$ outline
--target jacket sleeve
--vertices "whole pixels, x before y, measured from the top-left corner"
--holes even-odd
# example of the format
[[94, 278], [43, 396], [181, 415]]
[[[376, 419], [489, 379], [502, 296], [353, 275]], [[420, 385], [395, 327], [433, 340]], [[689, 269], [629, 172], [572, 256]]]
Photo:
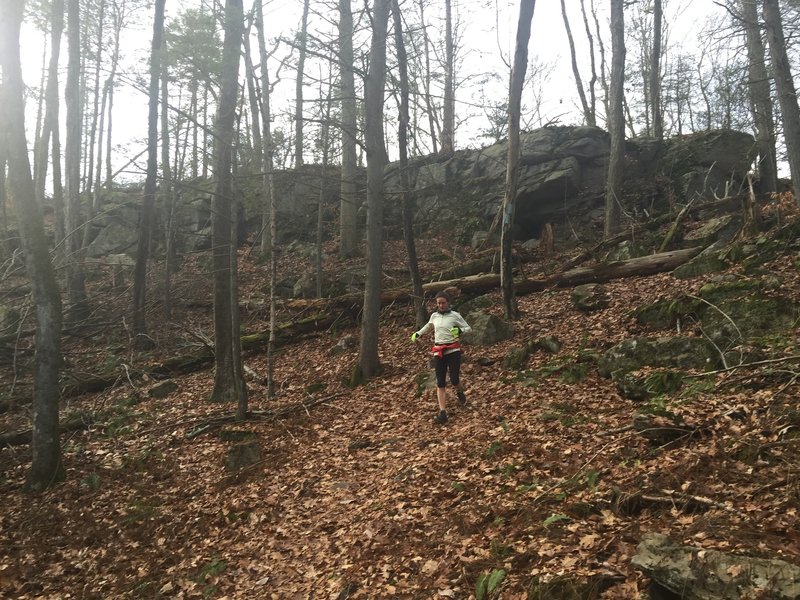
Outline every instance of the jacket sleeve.
[[416, 332], [418, 336], [422, 336], [423, 335], [432, 329], [433, 329], [434, 325], [433, 326], [432, 320], [429, 319], [428, 323], [425, 324], [421, 329]]
[[465, 320], [459, 313], [456, 313], [457, 317], [456, 322], [457, 320], [457, 325], [461, 330], [462, 333], [469, 333], [472, 329]]

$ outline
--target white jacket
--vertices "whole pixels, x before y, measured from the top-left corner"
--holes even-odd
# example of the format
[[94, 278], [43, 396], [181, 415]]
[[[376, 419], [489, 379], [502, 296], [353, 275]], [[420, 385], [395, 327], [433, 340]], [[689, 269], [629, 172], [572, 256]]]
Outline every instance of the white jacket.
[[[417, 336], [421, 336], [433, 329], [434, 335], [435, 345], [441, 345], [454, 343], [458, 339], [452, 335], [450, 329], [454, 327], [460, 328], [462, 334], [471, 331], [471, 328], [460, 314], [453, 310], [449, 310], [443, 313], [436, 311], [431, 315], [428, 323], [416, 332]], [[444, 354], [448, 354], [461, 351], [457, 348], [444, 351]]]

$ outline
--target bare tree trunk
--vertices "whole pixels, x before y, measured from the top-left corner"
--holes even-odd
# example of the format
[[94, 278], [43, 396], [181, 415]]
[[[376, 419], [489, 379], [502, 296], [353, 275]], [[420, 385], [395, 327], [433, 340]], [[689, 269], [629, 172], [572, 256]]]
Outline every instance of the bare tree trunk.
[[758, 18], [757, 0], [741, 0], [741, 8], [747, 43], [749, 81], [748, 88], [756, 133], [756, 140], [759, 156], [758, 171], [762, 192], [777, 192], [777, 166], [775, 142], [775, 129], [769, 80], [765, 63], [765, 50]]
[[362, 325], [356, 380], [368, 379], [378, 374], [381, 369], [378, 350], [381, 283], [382, 275], [384, 169], [386, 161], [383, 128], [384, 95], [386, 62], [386, 45], [390, 0], [374, 0], [373, 11], [373, 29], [368, 72], [365, 84], [365, 110], [366, 114], [365, 139], [367, 158], [367, 264]]
[[[48, 49], [47, 38], [42, 49], [40, 71], [39, 91], [36, 104], [37, 109], [34, 130], [33, 161], [33, 172], [34, 187], [36, 191], [36, 182], [39, 177], [37, 172], [41, 165], [37, 159], [43, 155], [47, 158], [47, 150], [49, 142], [49, 131], [47, 140], [45, 137], [44, 117], [46, 100], [46, 83], [48, 76]], [[46, 36], [49, 23], [43, 25], [42, 31]], [[47, 163], [45, 162], [44, 168], [47, 169]], [[46, 10], [43, 6], [43, 12]]]
[[441, 140], [441, 154], [450, 155], [454, 153], [455, 106], [454, 75], [455, 66], [454, 61], [454, 46], [452, 20], [452, 0], [444, 0], [445, 6], [445, 65], [443, 111], [443, 122]]
[[[103, 154], [106, 110], [109, 92], [109, 85], [107, 80], [103, 87], [97, 135], [96, 139], [97, 153], [95, 175], [95, 181], [92, 189], [91, 198], [88, 202], [91, 207], [90, 211], [90, 215], [96, 215], [99, 211], [101, 204]], [[86, 232], [84, 238], [84, 245], [88, 245], [91, 241], [92, 236], [88, 233], [92, 230], [91, 226], [86, 228]]]
[[401, 14], [398, 0], [392, 0], [392, 8], [396, 51], [398, 63], [400, 94], [399, 125], [398, 137], [400, 177], [403, 199], [403, 228], [413, 292], [417, 328], [421, 328], [425, 323], [427, 318], [422, 287], [422, 280], [419, 269], [413, 226], [413, 221], [415, 210], [415, 203], [408, 176], [408, 132], [410, 119], [409, 114], [409, 98], [408, 61], [404, 41]]
[[262, 226], [265, 230], [261, 242], [262, 254], [269, 257], [269, 301], [270, 309], [269, 324], [270, 330], [267, 348], [267, 397], [271, 398], [275, 396], [274, 383], [274, 351], [276, 343], [276, 299], [275, 290], [277, 275], [276, 239], [277, 231], [276, 219], [277, 215], [276, 198], [273, 173], [273, 155], [274, 149], [272, 140], [270, 100], [272, 91], [268, 72], [268, 54], [266, 48], [262, 4], [259, 0], [255, 0], [256, 25], [261, 66], [261, 87], [262, 91], [261, 106], [261, 120], [264, 129], [262, 139], [264, 146], [262, 154], [264, 199], [262, 214]]
[[[174, 230], [174, 212], [175, 196], [173, 188], [173, 179], [170, 164], [170, 145], [168, 68], [168, 64], [162, 64], [160, 89], [161, 97], [161, 111], [160, 115], [161, 129], [161, 168], [162, 174], [161, 193], [163, 200], [164, 243], [165, 248], [163, 305], [165, 319], [170, 320], [172, 316], [171, 276], [175, 268]], [[162, 51], [166, 49], [166, 43], [162, 39]], [[176, 127], [175, 136], [178, 132]]]
[[32, 463], [27, 482], [28, 488], [37, 492], [65, 479], [59, 436], [59, 388], [58, 375], [61, 362], [60, 338], [62, 317], [60, 296], [45, 237], [43, 216], [36, 198], [25, 138], [24, 91], [19, 51], [20, 29], [23, 13], [23, 0], [6, 0], [0, 4], [0, 66], [3, 84], [0, 88], [0, 145], [6, 147], [9, 166], [8, 190], [15, 207], [25, 255], [26, 270], [31, 283], [33, 299], [36, 309], [35, 361], [33, 412]]
[[[107, 80], [108, 91], [107, 108], [107, 122], [105, 158], [106, 166], [105, 183], [104, 187], [107, 191], [111, 191], [113, 174], [112, 163], [112, 135], [113, 113], [114, 95], [120, 52], [120, 38], [125, 18], [125, 0], [112, 0], [111, 4], [113, 8], [112, 18], [114, 25], [114, 48], [112, 54], [111, 68]], [[102, 206], [102, 195], [97, 195], [95, 208], [98, 212]]]
[[353, 36], [353, 20], [350, 0], [339, 0], [339, 30], [338, 34], [341, 98], [341, 153], [340, 218], [340, 240], [339, 255], [343, 258], [351, 257], [356, 250], [358, 239], [357, 214], [358, 207], [357, 162], [356, 142], [358, 133], [357, 122], [357, 109], [354, 78]]
[[776, 87], [779, 101], [784, 128], [784, 137], [786, 145], [789, 165], [796, 200], [800, 205], [800, 112], [785, 41], [779, 4], [778, 0], [763, 0], [763, 12]]
[[81, 66], [80, 21], [80, 0], [68, 0], [68, 69], [66, 85], [66, 152], [65, 156], [66, 194], [67, 198], [65, 209], [67, 268], [67, 286], [70, 318], [75, 321], [82, 321], [88, 314], [88, 310], [84, 275], [80, 256], [82, 239], [80, 228], [83, 224], [81, 219], [80, 200], [81, 130], [80, 70]]
[[[7, 159], [7, 154], [5, 142], [0, 138], [0, 234], [3, 240], [9, 240], [8, 234], [9, 226], [7, 210], [8, 197], [6, 185]], [[9, 249], [5, 241], [0, 244], [0, 257], [3, 259], [10, 255]], [[0, 93], [2, 93], [2, 86], [0, 86]]]
[[[58, 112], [54, 113], [54, 126], [52, 132], [52, 148], [51, 152], [52, 172], [52, 182], [53, 190], [52, 201], [54, 209], [56, 253], [62, 263], [64, 262], [66, 230], [66, 220], [62, 168], [61, 143]], [[56, 98], [56, 103], [58, 106], [58, 101]]]
[[425, 73], [424, 81], [425, 101], [426, 108], [428, 116], [433, 154], [438, 154], [437, 143], [439, 129], [439, 125], [436, 114], [436, 110], [433, 101], [431, 91], [431, 79], [430, 40], [425, 23], [424, 12], [424, 0], [418, 0], [418, 4], [421, 22], [425, 28], [423, 33], [424, 45]]
[[61, 41], [64, 25], [64, 0], [53, 0], [51, 8], [51, 54], [48, 67], [48, 74], [45, 95], [45, 112], [40, 140], [34, 160], [34, 171], [35, 175], [34, 184], [37, 201], [41, 204], [44, 200], [49, 157], [50, 141], [53, 130], [58, 124], [59, 101], [58, 96], [58, 68], [60, 56]]
[[580, 0], [581, 10], [583, 22], [589, 46], [590, 66], [591, 78], [589, 84], [589, 91], [590, 97], [589, 106], [592, 117], [591, 124], [596, 125], [596, 96], [595, 87], [597, 82], [596, 59], [595, 61], [594, 41], [586, 9], [584, 0]]
[[652, 135], [657, 139], [663, 139], [663, 113], [661, 103], [661, 70], [660, 66], [661, 62], [662, 40], [662, 0], [654, 0], [653, 9], [653, 39], [650, 70], [649, 86], [650, 92], [650, 103], [652, 115]]
[[607, 238], [619, 231], [621, 224], [620, 211], [624, 163], [624, 144], [625, 136], [623, 112], [624, 94], [624, 78], [625, 56], [623, 0], [611, 0], [612, 65], [611, 83], [610, 90], [611, 95], [610, 102], [609, 129], [611, 141], [608, 172], [605, 199], [605, 212], [604, 233]]
[[150, 347], [151, 343], [147, 336], [146, 315], [146, 300], [147, 286], [146, 281], [147, 265], [152, 234], [155, 198], [158, 172], [158, 122], [159, 84], [161, 73], [161, 53], [163, 36], [165, 0], [156, 0], [151, 50], [148, 113], [148, 147], [147, 172], [138, 227], [138, 243], [134, 271], [133, 294], [133, 324], [134, 346], [141, 349]]
[[[262, 162], [263, 144], [261, 133], [260, 113], [257, 90], [255, 72], [252, 59], [250, 47], [250, 32], [253, 18], [251, 13], [251, 19], [246, 28], [243, 42], [245, 66], [245, 74], [246, 78], [251, 119], [251, 128], [253, 139], [252, 147], [253, 149], [253, 162], [259, 169], [263, 166]], [[257, 2], [261, 0], [254, 0]]]
[[326, 187], [328, 160], [330, 149], [330, 134], [332, 90], [333, 85], [332, 74], [329, 73], [327, 96], [323, 96], [322, 89], [322, 81], [320, 76], [320, 117], [321, 121], [320, 134], [320, 145], [322, 153], [320, 169], [318, 204], [316, 231], [316, 297], [323, 298], [323, 248], [324, 202]]
[[507, 319], [515, 319], [518, 315], [514, 292], [512, 255], [513, 227], [515, 215], [515, 208], [519, 177], [521, 100], [528, 60], [528, 47], [531, 30], [531, 24], [535, 6], [535, 0], [521, 0], [516, 39], [514, 59], [511, 75], [509, 93], [509, 130], [505, 193], [502, 209], [501, 258], [501, 284], [505, 314]]
[[198, 99], [199, 89], [196, 81], [190, 82], [192, 96], [190, 106], [192, 138], [191, 179], [195, 182], [198, 178], [200, 173], [199, 158], [199, 112]]
[[295, 103], [295, 168], [299, 168], [304, 164], [303, 153], [304, 149], [303, 130], [304, 123], [303, 116], [303, 94], [304, 72], [307, 47], [307, 33], [309, 6], [310, 0], [304, 0], [301, 27], [298, 40], [299, 48], [299, 53], [296, 78]]
[[600, 25], [595, 5], [593, 0], [591, 0], [591, 12], [595, 28], [596, 35], [600, 56], [600, 72], [601, 86], [604, 92], [603, 97], [603, 104], [607, 123], [610, 113], [610, 94], [609, 83], [607, 73], [607, 63], [605, 51], [605, 47], [601, 33]]
[[595, 119], [593, 111], [591, 110], [587, 101], [582, 81], [578, 67], [575, 46], [572, 34], [564, 0], [561, 0], [561, 11], [570, 48], [571, 61], [572, 69], [586, 124], [591, 126], [595, 126]]
[[[101, 93], [100, 75], [104, 48], [105, 14], [106, 3], [102, 2], [98, 4], [98, 13], [97, 18], [98, 22], [97, 43], [94, 59], [95, 63], [94, 75], [93, 106], [91, 113], [91, 122], [87, 144], [88, 150], [86, 162], [87, 174], [84, 191], [87, 197], [91, 199], [94, 182], [94, 155], [97, 139], [98, 121], [102, 113], [99, 109], [99, 105]], [[87, 206], [88, 213], [87, 220], [87, 226], [84, 230], [84, 246], [88, 245], [91, 237], [92, 224], [95, 212], [94, 202], [88, 201]], [[99, 136], [102, 138], [102, 131]]]
[[234, 401], [240, 408], [245, 390], [241, 375], [240, 337], [233, 327], [238, 321], [238, 310], [237, 291], [233, 288], [236, 266], [236, 243], [232, 238], [234, 231], [232, 168], [233, 140], [237, 101], [239, 60], [243, 33], [243, 12], [241, 0], [227, 0], [225, 7], [225, 30], [219, 99], [214, 131], [215, 191], [212, 204], [212, 224], [214, 303], [215, 361], [214, 386], [210, 401], [219, 402]]

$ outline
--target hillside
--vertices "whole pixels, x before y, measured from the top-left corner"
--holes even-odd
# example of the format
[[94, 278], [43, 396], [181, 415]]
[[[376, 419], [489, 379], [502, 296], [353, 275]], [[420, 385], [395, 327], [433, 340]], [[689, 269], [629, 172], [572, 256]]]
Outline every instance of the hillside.
[[[711, 275], [682, 280], [666, 274], [606, 282], [611, 305], [595, 312], [576, 311], [565, 288], [519, 297], [521, 313], [513, 339], [489, 346], [468, 346], [462, 371], [469, 402], [462, 410], [451, 401], [449, 423], [434, 425], [434, 391], [417, 392], [418, 375], [427, 371], [426, 347], [408, 342], [415, 323], [410, 306], [392, 305], [382, 314], [381, 343], [382, 375], [354, 390], [344, 385], [356, 358], [356, 347], [334, 357], [328, 350], [356, 327], [338, 325], [281, 347], [275, 365], [279, 397], [268, 401], [263, 384], [250, 380], [250, 401], [257, 418], [242, 424], [220, 421], [233, 407], [208, 404], [211, 370], [176, 377], [177, 389], [162, 399], [147, 395], [155, 381], [125, 375], [210, 335], [210, 286], [196, 285], [207, 278], [203, 254], [195, 254], [178, 275], [179, 315], [174, 323], [161, 323], [155, 306], [150, 317], [158, 349], [151, 355], [130, 354], [118, 322], [106, 339], [69, 337], [65, 345], [71, 370], [119, 363], [119, 385], [67, 401], [62, 415], [85, 414], [89, 426], [63, 436], [68, 481], [37, 497], [24, 494], [21, 487], [30, 458], [25, 444], [0, 449], [0, 591], [8, 598], [471, 598], [479, 576], [507, 574], [496, 590], [499, 598], [640, 598], [649, 582], [630, 562], [644, 533], [661, 531], [680, 544], [800, 563], [799, 498], [798, 327], [773, 346], [772, 363], [688, 373], [679, 389], [637, 402], [621, 397], [614, 382], [597, 374], [596, 357], [628, 337], [655, 334], [630, 316], [633, 308], [684, 294], [696, 296]], [[242, 251], [243, 325], [248, 333], [266, 328], [266, 311], [254, 299], [263, 294], [266, 268]], [[781, 292], [800, 298], [796, 250], [788, 247], [749, 278], [778, 278]], [[426, 273], [468, 260], [471, 252], [448, 239], [421, 242]], [[503, 366], [508, 351], [545, 336], [555, 336], [563, 345], [556, 354], [535, 351], [521, 370]], [[653, 441], [631, 426], [637, 414], [681, 424], [683, 434], [668, 441]], [[226, 455], [243, 440], [256, 442], [254, 463], [237, 471], [225, 470]], [[401, 242], [387, 243], [386, 282], [403, 274], [404, 254]], [[16, 430], [26, 425], [24, 406], [2, 415], [4, 431]], [[111, 320], [123, 310], [127, 296], [117, 291], [100, 310]], [[330, 244], [325, 267], [332, 273], [359, 265], [337, 262]], [[253, 352], [244, 362], [257, 373], [265, 373], [265, 355]], [[308, 268], [303, 259], [286, 257], [280, 269], [297, 273]], [[527, 275], [553, 271], [559, 263], [540, 259]], [[492, 292], [491, 314], [503, 312], [499, 292]], [[743, 274], [742, 265], [731, 261], [727, 274]], [[93, 285], [109, 294], [106, 281], [98, 278]]]

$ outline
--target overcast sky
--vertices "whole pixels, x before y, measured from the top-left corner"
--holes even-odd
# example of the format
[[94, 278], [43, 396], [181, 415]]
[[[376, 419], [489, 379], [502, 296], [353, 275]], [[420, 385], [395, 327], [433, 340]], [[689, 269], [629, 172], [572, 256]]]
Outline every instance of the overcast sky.
[[[518, 3], [505, 0], [453, 0], [454, 9], [464, 28], [463, 75], [482, 72], [495, 73], [496, 81], [486, 89], [486, 94], [494, 101], [505, 100], [508, 71], [503, 61], [512, 56], [518, 17]], [[580, 121], [575, 84], [570, 65], [569, 50], [561, 13], [560, 0], [537, 0], [535, 8], [530, 45], [530, 59], [555, 66], [548, 77], [541, 81], [542, 109], [539, 122], [529, 123], [534, 127], [553, 118], [564, 124], [574, 124]], [[665, 21], [668, 25], [671, 44], [691, 45], [710, 14], [721, 14], [722, 9], [710, 0], [665, 0]], [[123, 85], [118, 94], [114, 124], [119, 142], [135, 140], [125, 152], [130, 157], [141, 150], [146, 129], [146, 96]], [[126, 34], [124, 50], [128, 63], [143, 76], [147, 77], [147, 59], [152, 31], [151, 17], [149, 8], [141, 17], [141, 24]], [[288, 35], [298, 27], [302, 2], [298, 0], [274, 1], [265, 7], [265, 17], [269, 36]], [[24, 77], [29, 86], [39, 84], [41, 63], [42, 39], [31, 27], [26, 27], [23, 36]], [[566, 0], [583, 76], [588, 79], [586, 40], [578, 0]], [[474, 116], [459, 127], [456, 144], [461, 147], [483, 143], [476, 132], [485, 126], [482, 117]], [[456, 100], [462, 103], [456, 112], [463, 115], [470, 110], [476, 116], [482, 112], [474, 107], [481, 101], [481, 91], [475, 87], [465, 89]], [[289, 72], [285, 70], [275, 108], [285, 110], [293, 98], [294, 83]], [[600, 12], [601, 26], [605, 25], [608, 0], [594, 0]], [[439, 27], [439, 15], [431, 8], [427, 13], [434, 26]], [[167, 17], [174, 17], [177, 3], [167, 2]], [[35, 113], [35, 102], [28, 103], [29, 114]], [[64, 36], [62, 56], [66, 56], [66, 36]], [[245, 0], [245, 11], [252, 4]], [[585, 0], [588, 8], [592, 0]]]

